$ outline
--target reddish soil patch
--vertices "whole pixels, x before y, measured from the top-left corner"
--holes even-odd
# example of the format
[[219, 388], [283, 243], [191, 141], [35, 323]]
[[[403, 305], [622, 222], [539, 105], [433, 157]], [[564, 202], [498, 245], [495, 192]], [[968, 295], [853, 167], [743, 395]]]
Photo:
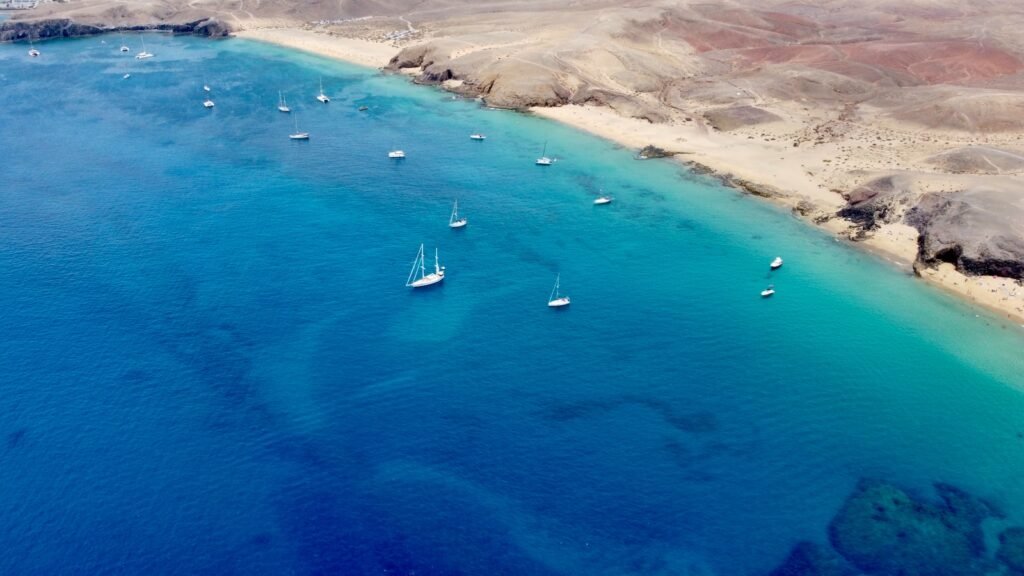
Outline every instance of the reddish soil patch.
[[915, 84], [968, 84], [1018, 72], [1024, 65], [1018, 58], [1004, 51], [974, 42], [959, 41], [901, 43], [873, 42], [828, 46], [820, 45], [756, 47], [740, 52], [749, 67], [767, 63], [795, 63], [839, 73], [869, 82], [879, 82], [886, 79], [898, 85]]

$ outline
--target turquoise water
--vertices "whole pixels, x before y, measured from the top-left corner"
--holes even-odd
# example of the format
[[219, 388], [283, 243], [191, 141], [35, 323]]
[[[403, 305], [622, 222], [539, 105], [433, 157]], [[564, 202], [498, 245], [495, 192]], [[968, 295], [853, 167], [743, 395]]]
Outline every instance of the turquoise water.
[[[0, 573], [533, 574], [765, 574], [798, 539], [824, 540], [826, 524], [860, 476], [883, 478], [915, 490], [948, 481], [997, 503], [1017, 522], [1024, 521], [1024, 360], [1020, 328], [988, 318], [805, 226], [779, 210], [724, 189], [669, 162], [631, 160], [631, 151], [538, 119], [488, 110], [397, 78], [252, 43], [152, 36], [146, 45], [158, 57], [141, 63], [96, 38], [47, 44], [44, 56], [30, 61], [19, 46], [0, 46], [0, 301], [0, 518]], [[412, 294], [403, 284], [419, 243], [439, 247], [449, 278], [437, 289]], [[289, 142], [292, 119], [275, 111], [278, 90], [284, 90], [311, 142]], [[557, 272], [572, 309], [555, 313], [544, 305]], [[455, 197], [471, 224], [460, 232], [446, 227]], [[545, 142], [560, 161], [548, 170], [531, 165]], [[313, 100], [320, 74], [334, 102], [324, 107]], [[213, 87], [214, 111], [201, 108], [203, 79]], [[590, 204], [599, 187], [616, 195], [612, 206]], [[396, 164], [385, 157], [390, 146], [404, 147], [409, 159]], [[766, 265], [779, 254], [786, 267], [770, 276]], [[771, 301], [757, 296], [768, 282], [779, 290]], [[478, 129], [490, 137], [482, 145], [467, 138]]]

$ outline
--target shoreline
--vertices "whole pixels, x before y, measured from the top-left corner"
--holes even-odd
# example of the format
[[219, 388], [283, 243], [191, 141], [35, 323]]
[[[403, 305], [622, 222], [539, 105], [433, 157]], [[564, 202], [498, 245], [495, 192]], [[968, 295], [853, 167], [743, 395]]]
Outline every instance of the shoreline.
[[[834, 215], [846, 203], [827, 176], [808, 169], [809, 158], [825, 162], [836, 151], [828, 146], [800, 150], [796, 155], [785, 138], [758, 140], [715, 130], [700, 121], [653, 124], [646, 120], [622, 116], [610, 107], [571, 104], [558, 107], [530, 107], [528, 112], [635, 150], [651, 145], [670, 151], [673, 160], [717, 179], [724, 185], [790, 209], [804, 223], [826, 231], [839, 241], [866, 252], [914, 275], [928, 284], [995, 315], [995, 320], [1011, 322], [1016, 328], [1024, 328], [1024, 286], [1012, 279], [989, 276], [966, 276], [947, 263], [934, 268], [920, 266], [916, 262], [918, 232], [906, 224], [884, 224], [863, 238], [854, 240], [851, 236], [857, 230], [853, 223]], [[233, 33], [237, 37], [271, 44], [376, 69], [383, 69], [399, 51], [399, 47], [385, 43], [345, 37], [296, 27], [275, 26], [249, 28]], [[775, 133], [784, 133], [793, 127], [783, 121]]]

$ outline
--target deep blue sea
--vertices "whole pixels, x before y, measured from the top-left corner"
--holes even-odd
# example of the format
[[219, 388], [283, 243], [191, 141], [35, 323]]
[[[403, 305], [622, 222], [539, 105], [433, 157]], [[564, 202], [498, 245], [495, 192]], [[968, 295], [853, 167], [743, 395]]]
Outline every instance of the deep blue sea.
[[[0, 574], [620, 574], [759, 575], [776, 566], [797, 539], [825, 540], [828, 521], [860, 477], [884, 478], [913, 490], [948, 481], [1000, 505], [1015, 523], [1024, 521], [1024, 343], [1022, 329], [966, 306], [794, 219], [784, 211], [736, 193], [667, 161], [635, 161], [632, 151], [536, 118], [488, 109], [400, 78], [255, 43], [147, 36], [148, 62], [117, 53], [117, 37], [43, 43], [41, 58], [28, 59], [24, 44], [0, 47]], [[438, 249], [448, 277], [437, 289], [413, 292], [403, 284], [420, 243]], [[283, 90], [310, 142], [289, 141], [294, 121], [274, 108]], [[558, 273], [572, 307], [559, 313], [544, 305]], [[470, 224], [459, 232], [446, 227], [455, 198]], [[532, 165], [545, 143], [558, 162], [548, 169]], [[591, 205], [599, 188], [616, 196], [611, 206]], [[202, 83], [210, 84], [216, 109], [203, 109]], [[314, 101], [320, 75], [331, 104]], [[387, 160], [392, 145], [406, 150], [406, 161]], [[767, 264], [778, 254], [787, 262], [771, 275]], [[757, 293], [771, 282], [778, 294], [765, 301]]]

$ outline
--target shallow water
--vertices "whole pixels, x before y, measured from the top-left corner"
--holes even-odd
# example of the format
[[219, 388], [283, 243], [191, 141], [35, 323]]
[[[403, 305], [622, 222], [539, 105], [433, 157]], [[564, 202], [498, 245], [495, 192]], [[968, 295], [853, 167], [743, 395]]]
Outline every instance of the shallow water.
[[[29, 61], [21, 46], [0, 46], [0, 271], [0, 517], [0, 573], [487, 573], [526, 574], [764, 574], [800, 539], [824, 540], [826, 524], [859, 477], [880, 477], [917, 490], [937, 480], [954, 483], [1002, 506], [1014, 521], [1024, 521], [1024, 376], [1020, 329], [989, 318], [757, 201], [663, 161], [634, 162], [628, 150], [538, 119], [485, 109], [404, 80], [254, 43], [146, 36], [154, 59], [142, 62], [116, 52], [119, 41], [95, 38], [47, 44], [44, 56]], [[419, 243], [438, 248], [449, 275], [438, 289], [411, 293], [403, 284]], [[310, 143], [288, 141], [293, 119], [276, 111], [277, 91], [284, 90]], [[557, 272], [574, 304], [561, 313], [544, 306]], [[459, 232], [446, 227], [453, 198], [471, 223]], [[333, 102], [325, 107], [313, 100], [320, 74]], [[390, 146], [404, 147], [409, 157], [398, 164], [385, 158]], [[590, 204], [600, 188], [616, 196], [609, 207]], [[532, 166], [544, 143], [556, 166]], [[202, 108], [204, 81], [213, 87], [214, 110]], [[779, 292], [768, 301], [757, 295], [770, 282]], [[787, 260], [777, 273], [766, 270], [776, 254]], [[476, 130], [489, 135], [484, 144], [467, 139]]]

